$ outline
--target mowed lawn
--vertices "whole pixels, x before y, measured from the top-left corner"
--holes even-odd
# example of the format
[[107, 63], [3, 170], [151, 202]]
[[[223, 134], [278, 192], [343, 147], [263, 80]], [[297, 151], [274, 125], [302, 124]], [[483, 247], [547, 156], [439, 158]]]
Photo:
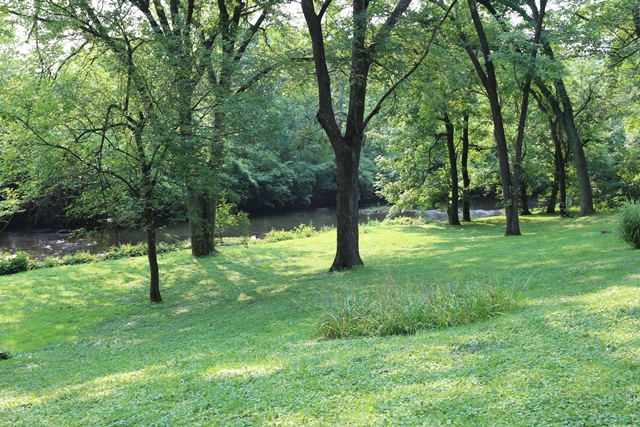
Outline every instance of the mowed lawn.
[[[149, 305], [146, 258], [139, 258], [38, 270], [0, 278], [0, 351], [9, 351], [12, 358], [0, 361], [0, 426], [623, 426], [640, 426], [640, 252], [626, 248], [615, 235], [600, 232], [615, 229], [616, 217], [599, 213], [593, 217], [562, 219], [546, 215], [522, 218], [522, 237], [504, 237], [503, 218], [486, 218], [457, 228], [438, 223], [421, 226], [374, 225], [361, 227], [361, 253], [366, 266], [349, 272], [326, 274], [335, 251], [335, 230], [292, 241], [220, 248], [220, 255], [196, 260], [186, 251], [162, 255], [160, 262], [163, 304]], [[466, 325], [423, 331], [414, 335], [327, 340], [315, 333], [327, 308], [352, 293], [405, 283], [433, 284], [454, 282], [493, 284], [513, 289], [520, 306], [499, 316]]]

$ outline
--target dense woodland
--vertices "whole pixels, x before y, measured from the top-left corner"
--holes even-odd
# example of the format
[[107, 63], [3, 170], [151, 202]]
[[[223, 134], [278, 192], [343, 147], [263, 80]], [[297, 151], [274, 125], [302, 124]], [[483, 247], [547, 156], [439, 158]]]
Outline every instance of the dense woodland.
[[337, 250], [331, 271], [361, 266], [358, 242], [358, 205], [365, 201], [386, 201], [396, 209], [447, 208], [451, 226], [470, 220], [469, 203], [474, 197], [493, 193], [505, 204], [505, 235], [520, 235], [519, 215], [529, 214], [528, 197], [536, 196], [547, 213], [588, 215], [640, 196], [640, 145], [638, 139], [638, 68], [640, 64], [640, 2], [631, 0], [541, 1], [528, 0], [316, 1], [108, 0], [100, 3], [81, 0], [1, 0], [0, 137], [0, 219], [6, 221], [50, 221], [61, 217], [117, 226], [143, 228], [148, 235], [152, 301], [161, 301], [154, 238], [160, 220], [190, 219], [192, 252], [197, 257], [215, 252], [216, 208], [225, 202], [250, 211], [336, 205], [337, 211]]

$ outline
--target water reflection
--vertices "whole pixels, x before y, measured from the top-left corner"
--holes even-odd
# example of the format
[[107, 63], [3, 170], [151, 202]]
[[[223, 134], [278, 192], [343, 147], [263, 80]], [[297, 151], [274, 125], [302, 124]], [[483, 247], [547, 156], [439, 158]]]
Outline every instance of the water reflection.
[[[16, 252], [25, 250], [33, 259], [42, 259], [48, 256], [60, 256], [81, 251], [87, 251], [93, 253], [105, 252], [111, 246], [129, 243], [135, 244], [146, 241], [146, 234], [140, 230], [114, 230], [88, 233], [79, 237], [69, 234], [67, 230], [57, 230], [47, 229], [29, 230], [11, 229], [10, 226], [0, 233], [0, 251]], [[335, 209], [316, 209], [312, 210], [278, 214], [250, 216], [250, 224], [249, 235], [261, 237], [272, 229], [279, 229], [290, 230], [301, 224], [312, 224], [317, 230], [325, 226], [332, 227], [336, 224]], [[177, 240], [184, 240], [189, 238], [189, 228], [187, 222], [169, 225], [158, 231], [158, 241], [173, 243]], [[360, 213], [360, 223], [376, 220], [382, 221], [386, 216], [386, 211], [372, 208]], [[430, 210], [423, 213], [428, 219], [438, 221], [447, 221], [447, 215], [445, 211]], [[472, 210], [472, 218], [495, 215], [500, 213], [496, 210]], [[223, 234], [228, 237], [239, 235], [237, 230], [228, 230]], [[414, 216], [416, 212], [403, 212], [402, 216]]]

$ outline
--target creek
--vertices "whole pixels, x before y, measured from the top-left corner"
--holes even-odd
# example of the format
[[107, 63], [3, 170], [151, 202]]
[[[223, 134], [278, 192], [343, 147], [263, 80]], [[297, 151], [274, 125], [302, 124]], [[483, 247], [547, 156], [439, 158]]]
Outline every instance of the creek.
[[[42, 259], [48, 256], [61, 256], [81, 251], [96, 253], [105, 252], [111, 246], [129, 243], [134, 244], [146, 241], [146, 234], [140, 230], [122, 230], [94, 231], [77, 236], [67, 230], [45, 229], [13, 229], [9, 224], [0, 234], [0, 252], [10, 252], [25, 251], [34, 259]], [[311, 224], [317, 229], [334, 226], [336, 222], [334, 209], [324, 208], [294, 212], [250, 216], [249, 236], [263, 237], [266, 233], [274, 229], [290, 230], [301, 224]], [[169, 225], [158, 231], [158, 240], [168, 242], [189, 239], [189, 229], [187, 221]], [[386, 210], [368, 207], [360, 212], [360, 223], [376, 220], [382, 221], [386, 216]], [[485, 207], [489, 209], [478, 209], [477, 205], [471, 213], [473, 218], [500, 214], [494, 205]], [[448, 216], [445, 211], [430, 210], [423, 213], [429, 220], [446, 221]], [[222, 234], [227, 237], [240, 235], [236, 230], [229, 230]], [[416, 212], [403, 212], [402, 216], [414, 216]]]

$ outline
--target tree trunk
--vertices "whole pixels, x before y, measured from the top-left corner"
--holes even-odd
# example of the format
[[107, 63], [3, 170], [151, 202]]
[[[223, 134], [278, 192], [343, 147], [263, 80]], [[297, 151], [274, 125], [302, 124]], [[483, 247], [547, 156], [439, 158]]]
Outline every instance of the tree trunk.
[[463, 222], [471, 222], [470, 211], [470, 180], [468, 170], [469, 137], [469, 115], [465, 113], [464, 118], [462, 141], [462, 148], [461, 169], [463, 184], [462, 196], [463, 204]]
[[561, 217], [568, 217], [567, 203], [566, 182], [566, 161], [563, 156], [562, 147], [558, 141], [555, 154], [557, 164], [558, 178], [558, 184], [560, 195], [560, 201], [559, 205]]
[[551, 194], [547, 204], [546, 213], [549, 214], [555, 214], [555, 207], [557, 203], [559, 187], [559, 179], [558, 181], [559, 171], [558, 166], [556, 160], [554, 167], [554, 181], [553, 179]]
[[[556, 77], [554, 81], [557, 97], [548, 89], [540, 79], [536, 79], [536, 84], [551, 106], [555, 116], [563, 125], [570, 145], [573, 153], [577, 176], [580, 195], [580, 215], [589, 215], [594, 213], [592, 189], [586, 159], [582, 142], [576, 127], [574, 118], [573, 107], [563, 80], [561, 77]], [[554, 53], [551, 46], [548, 41], [544, 41], [544, 52], [551, 60], [555, 61]]]
[[346, 269], [351, 269], [357, 266], [364, 265], [359, 253], [358, 196], [358, 171], [361, 148], [361, 141], [344, 141], [340, 144], [334, 145], [338, 176], [338, 186], [336, 216], [337, 226], [337, 245], [335, 258], [329, 272], [338, 271]]
[[[566, 160], [563, 151], [563, 143], [558, 124], [562, 122], [559, 118], [554, 122], [553, 119], [549, 119], [552, 137], [554, 144], [555, 178], [554, 183], [557, 179], [557, 186], [556, 195], [559, 190], [560, 196], [559, 204], [561, 217], [568, 217], [567, 205], [566, 182]], [[554, 208], [550, 213], [555, 212], [555, 199], [554, 202]], [[547, 211], [549, 214], [549, 209]]]
[[159, 285], [159, 271], [157, 257], [156, 234], [154, 229], [147, 231], [148, 255], [148, 259], [150, 270], [150, 291], [149, 295], [151, 303], [158, 303], [162, 302]]
[[[147, 236], [148, 256], [148, 260], [150, 271], [150, 280], [149, 297], [151, 303], [159, 303], [163, 301], [160, 293], [159, 280], [159, 270], [157, 258], [156, 232], [156, 228], [154, 223], [152, 207], [146, 206], [144, 210], [145, 221], [145, 225]], [[147, 195], [147, 202], [151, 201], [149, 193]]]
[[522, 215], [532, 215], [532, 214], [529, 209], [528, 200], [527, 186], [523, 179], [520, 183], [520, 195], [522, 207]]
[[453, 124], [451, 121], [449, 115], [445, 113], [443, 118], [445, 123], [450, 172], [450, 184], [451, 188], [450, 197], [450, 201], [448, 209], [448, 217], [449, 225], [461, 225], [459, 219], [459, 210], [458, 205], [459, 195], [456, 150], [455, 151], [454, 128]]
[[192, 255], [197, 257], [208, 256], [215, 252], [215, 233], [216, 203], [215, 199], [210, 193], [201, 191], [190, 191], [189, 224], [192, 251]]
[[556, 79], [555, 85], [564, 108], [563, 115], [564, 127], [572, 149], [578, 182], [580, 197], [580, 215], [582, 216], [594, 214], [595, 210], [593, 203], [592, 187], [591, 186], [586, 157], [584, 151], [583, 145], [575, 124], [572, 105], [565, 88], [562, 79]]

